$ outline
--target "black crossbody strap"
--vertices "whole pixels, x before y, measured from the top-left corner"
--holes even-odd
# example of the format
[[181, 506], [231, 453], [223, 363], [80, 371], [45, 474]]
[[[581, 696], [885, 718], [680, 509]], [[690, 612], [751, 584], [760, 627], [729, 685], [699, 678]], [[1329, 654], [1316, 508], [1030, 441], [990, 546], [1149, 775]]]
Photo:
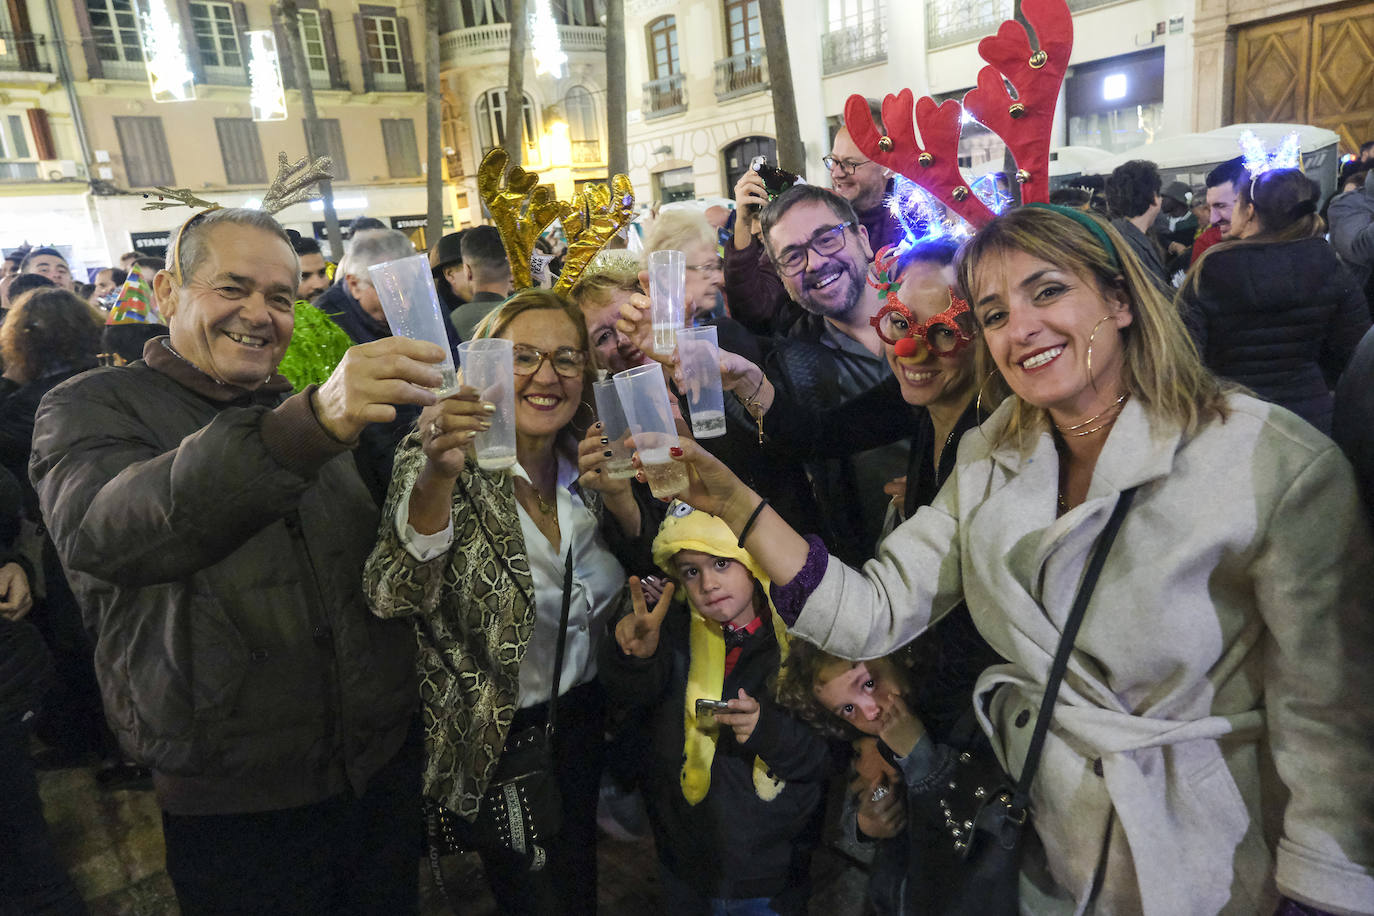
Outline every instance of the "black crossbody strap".
[[570, 596], [573, 574], [572, 546], [570, 542], [565, 563], [559, 630], [555, 653], [551, 698], [549, 702], [547, 722], [547, 734], [551, 737], [554, 731], [557, 705], [560, 694], [561, 669], [564, 657], [566, 634], [570, 610]]
[[1094, 549], [1065, 625], [1050, 672], [1031, 741], [1012, 803], [1012, 808], [1023, 809], [1028, 805], [1030, 788], [1034, 779], [1058, 694], [1079, 629], [1107, 556], [1136, 492], [1136, 487], [1120, 493], [1113, 511]]

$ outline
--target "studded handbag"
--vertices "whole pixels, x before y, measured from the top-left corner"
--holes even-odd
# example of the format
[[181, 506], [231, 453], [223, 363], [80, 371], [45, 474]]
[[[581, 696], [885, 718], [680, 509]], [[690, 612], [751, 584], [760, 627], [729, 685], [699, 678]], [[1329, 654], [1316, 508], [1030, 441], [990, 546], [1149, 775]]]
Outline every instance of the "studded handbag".
[[918, 787], [908, 792], [908, 832], [911, 846], [901, 912], [951, 916], [1013, 916], [1019, 912], [1019, 880], [1021, 860], [1028, 843], [1038, 842], [1030, 822], [1030, 793], [1061, 684], [1080, 625], [1108, 552], [1135, 493], [1134, 487], [1122, 492], [1093, 552], [1061, 636], [1019, 780], [1013, 779], [1003, 770], [990, 743], [971, 713], [958, 722], [939, 751], [938, 763]]
[[570, 549], [565, 563], [563, 592], [558, 640], [556, 645], [551, 697], [546, 725], [532, 726], [508, 735], [474, 821], [468, 821], [433, 799], [424, 798], [424, 814], [432, 872], [439, 876], [438, 857], [464, 851], [500, 850], [520, 857], [531, 871], [542, 870], [547, 858], [543, 844], [559, 832], [562, 825], [562, 801], [556, 774], [553, 741], [569, 611], [572, 576], [572, 558]]

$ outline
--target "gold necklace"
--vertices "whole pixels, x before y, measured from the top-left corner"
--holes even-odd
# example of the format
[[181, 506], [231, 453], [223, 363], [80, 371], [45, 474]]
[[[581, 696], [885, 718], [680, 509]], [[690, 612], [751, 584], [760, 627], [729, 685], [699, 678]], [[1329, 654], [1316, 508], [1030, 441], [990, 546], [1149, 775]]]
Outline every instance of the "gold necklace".
[[545, 499], [537, 487], [531, 482], [525, 482], [528, 489], [533, 495], [537, 505], [538, 510], [545, 516], [556, 516], [556, 494], [552, 503]]
[[1119, 410], [1129, 396], [1129, 392], [1123, 394], [1111, 405], [1097, 414], [1077, 424], [1066, 426], [1055, 424], [1055, 428], [1061, 433], [1073, 437], [1083, 437], [1101, 430], [1114, 423], [1116, 416], [1114, 415], [1100, 424], [1089, 429], [1083, 430], [1084, 427], [1094, 423], [1107, 414]]

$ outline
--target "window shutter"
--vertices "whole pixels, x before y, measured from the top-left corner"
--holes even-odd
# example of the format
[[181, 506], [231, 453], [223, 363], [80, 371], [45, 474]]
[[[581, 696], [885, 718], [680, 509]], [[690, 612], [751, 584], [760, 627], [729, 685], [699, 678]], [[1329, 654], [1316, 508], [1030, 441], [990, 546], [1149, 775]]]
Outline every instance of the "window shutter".
[[115, 124], [128, 185], [132, 187], [173, 187], [176, 183], [161, 117], [131, 117], [115, 117]]
[[354, 14], [353, 18], [354, 22], [360, 58], [360, 65], [365, 92], [369, 93], [374, 91], [372, 70], [367, 48], [367, 42], [364, 18], [361, 14]]
[[417, 75], [416, 61], [412, 49], [411, 36], [408, 17], [397, 17], [397, 26], [402, 63], [407, 89], [411, 91], [423, 91], [423, 87]]
[[58, 157], [50, 124], [48, 113], [42, 108], [28, 109], [27, 114], [31, 133], [34, 141], [36, 159], [57, 159]]
[[389, 173], [390, 178], [410, 178], [419, 177], [421, 173], [414, 121], [410, 119], [381, 119], [381, 126]]
[[191, 22], [190, 6], [188, 0], [177, 0], [176, 8], [179, 19], [179, 27], [182, 34], [182, 42], [189, 68], [193, 75], [193, 82], [204, 85], [206, 81], [201, 57]]
[[88, 79], [97, 79], [103, 77], [103, 70], [94, 39], [92, 31], [88, 7], [85, 0], [74, 0], [76, 16], [81, 37], [81, 45], [86, 65]]
[[248, 118], [215, 118], [215, 125], [228, 184], [251, 184], [266, 185], [267, 177], [257, 124]]
[[347, 181], [349, 177], [346, 155], [343, 143], [339, 119], [326, 119], [322, 118], [317, 121], [319, 128], [318, 132], [323, 145], [317, 150], [310, 149], [308, 129], [306, 133], [307, 147], [310, 156], [329, 156], [332, 161], [333, 180], [337, 182]]
[[271, 9], [272, 19], [272, 26], [278, 49], [283, 83], [284, 88], [289, 89], [297, 88], [295, 60], [291, 57], [289, 51], [290, 47], [287, 43], [287, 36], [286, 25], [279, 5], [273, 5]]
[[331, 88], [348, 89], [348, 87], [342, 73], [340, 56], [338, 50], [334, 28], [332, 12], [325, 9], [319, 9], [320, 24], [326, 51], [327, 62]]

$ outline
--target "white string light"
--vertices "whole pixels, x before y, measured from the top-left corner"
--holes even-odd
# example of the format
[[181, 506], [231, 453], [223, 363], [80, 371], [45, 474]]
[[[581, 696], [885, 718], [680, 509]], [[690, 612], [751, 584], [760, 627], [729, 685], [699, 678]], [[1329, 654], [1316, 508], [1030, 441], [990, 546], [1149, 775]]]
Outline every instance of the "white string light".
[[536, 75], [564, 76], [568, 58], [561, 45], [558, 25], [553, 16], [549, 0], [536, 0], [530, 28], [531, 48], [536, 63]]
[[141, 37], [151, 93], [155, 102], [167, 102], [195, 100], [194, 78], [181, 42], [181, 30], [168, 11], [165, 0], [148, 0], [148, 12], [142, 19]]
[[249, 49], [250, 103], [254, 121], [270, 121], [285, 120], [287, 116], [286, 99], [274, 33], [270, 30], [254, 30], [246, 33]]

